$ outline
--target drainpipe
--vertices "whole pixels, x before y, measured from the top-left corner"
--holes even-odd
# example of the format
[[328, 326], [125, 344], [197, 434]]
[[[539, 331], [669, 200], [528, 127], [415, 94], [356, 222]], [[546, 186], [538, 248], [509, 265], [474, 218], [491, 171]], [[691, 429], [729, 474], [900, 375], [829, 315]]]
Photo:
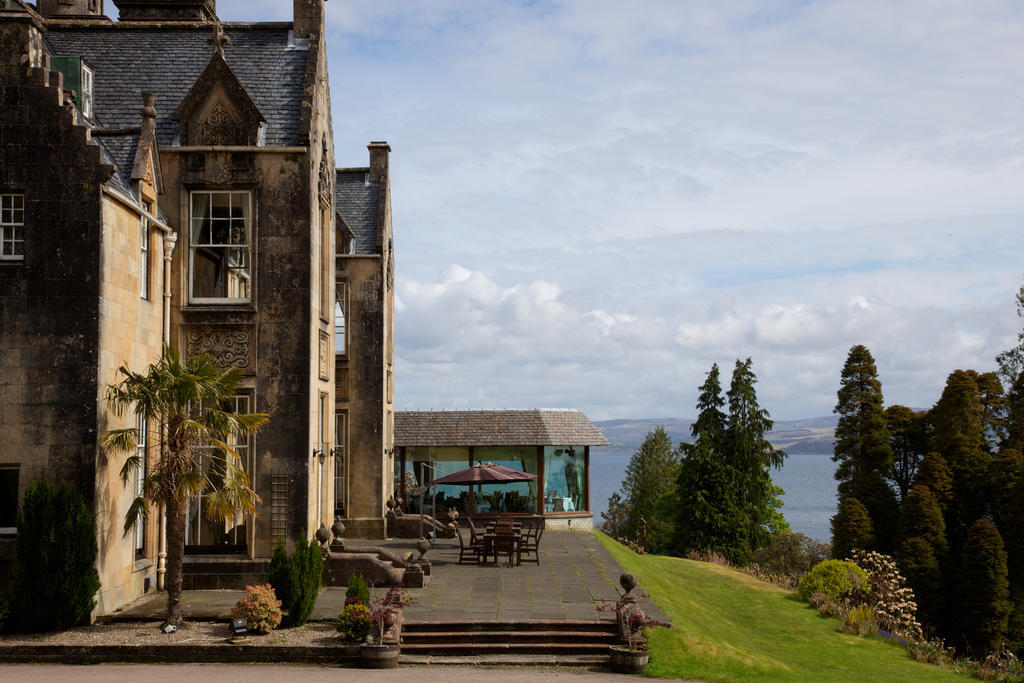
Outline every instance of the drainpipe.
[[[163, 329], [162, 340], [164, 345], [169, 345], [170, 339], [171, 281], [171, 266], [172, 258], [177, 239], [177, 232], [169, 232], [164, 235], [164, 262], [163, 285], [164, 292], [163, 313]], [[157, 570], [157, 590], [165, 590], [166, 559], [167, 555], [166, 540], [166, 507], [161, 506], [159, 512], [158, 526], [159, 548]], [[165, 444], [160, 445], [163, 449]]]

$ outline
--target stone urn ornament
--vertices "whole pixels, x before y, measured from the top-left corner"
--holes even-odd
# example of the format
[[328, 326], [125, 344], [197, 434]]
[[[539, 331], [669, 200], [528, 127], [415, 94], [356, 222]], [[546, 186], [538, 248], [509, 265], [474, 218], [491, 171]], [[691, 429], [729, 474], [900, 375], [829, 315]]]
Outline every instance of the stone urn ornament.
[[319, 545], [324, 558], [328, 558], [330, 551], [329, 545], [330, 537], [330, 533], [324, 524], [322, 522], [321, 524], [315, 533], [315, 537]]
[[340, 550], [344, 550], [344, 546], [343, 535], [346, 529], [340, 516], [336, 516], [331, 529], [333, 536], [333, 540], [331, 544], [332, 548]]

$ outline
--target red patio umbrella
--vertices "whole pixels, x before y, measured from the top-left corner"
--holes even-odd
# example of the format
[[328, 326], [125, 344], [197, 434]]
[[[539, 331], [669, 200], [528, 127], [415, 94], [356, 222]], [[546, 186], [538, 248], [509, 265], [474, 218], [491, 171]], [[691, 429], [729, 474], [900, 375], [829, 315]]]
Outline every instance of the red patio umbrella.
[[539, 475], [528, 473], [492, 463], [474, 465], [454, 473], [429, 481], [428, 486], [441, 484], [460, 485], [469, 485], [487, 483], [496, 483], [526, 481], [534, 479]]

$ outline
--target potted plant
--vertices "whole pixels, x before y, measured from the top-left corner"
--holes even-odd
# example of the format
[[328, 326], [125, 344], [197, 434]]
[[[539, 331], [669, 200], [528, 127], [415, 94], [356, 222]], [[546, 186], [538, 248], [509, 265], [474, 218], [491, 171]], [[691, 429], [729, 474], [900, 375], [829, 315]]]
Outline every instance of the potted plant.
[[597, 607], [598, 611], [615, 611], [618, 626], [623, 643], [610, 646], [610, 662], [613, 670], [622, 673], [639, 674], [648, 665], [649, 657], [646, 639], [643, 634], [644, 629], [664, 624], [648, 617], [639, 606], [636, 594], [630, 595], [628, 590], [619, 600], [613, 603], [609, 601], [601, 601]]
[[409, 593], [400, 587], [392, 586], [383, 597], [373, 597], [370, 608], [370, 613], [373, 624], [373, 641], [360, 646], [360, 656], [363, 666], [367, 668], [397, 668], [400, 649], [401, 627], [404, 607], [419, 604]]

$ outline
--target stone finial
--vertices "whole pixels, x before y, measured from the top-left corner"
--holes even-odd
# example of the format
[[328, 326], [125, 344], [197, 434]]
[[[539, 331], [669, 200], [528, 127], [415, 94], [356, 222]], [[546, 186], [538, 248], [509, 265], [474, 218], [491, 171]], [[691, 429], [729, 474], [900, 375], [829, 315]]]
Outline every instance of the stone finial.
[[620, 577], [620, 584], [627, 594], [637, 585], [637, 579], [635, 575], [627, 572], [622, 574]]
[[215, 53], [217, 54], [222, 58], [224, 58], [224, 47], [230, 43], [230, 37], [225, 34], [221, 23], [217, 22], [214, 27], [213, 35], [207, 38], [208, 44], [214, 45]]
[[450, 522], [455, 523], [459, 516], [459, 511], [453, 508], [449, 508], [448, 513], [447, 512]]
[[392, 495], [387, 499], [386, 504], [389, 510], [393, 510], [395, 508], [396, 504], [394, 496]]
[[320, 546], [321, 552], [325, 559], [329, 558], [330, 550], [329, 542], [330, 540], [330, 533], [323, 523], [321, 523], [320, 527], [315, 531], [315, 537]]
[[340, 516], [336, 516], [333, 524], [331, 530], [335, 538], [338, 539], [342, 537], [344, 533], [346, 528], [342, 521], [342, 519]]
[[430, 543], [424, 538], [420, 538], [416, 545], [416, 549], [419, 551], [420, 555], [418, 559], [422, 559], [423, 557], [430, 548]]
[[143, 106], [139, 113], [144, 121], [150, 121], [155, 120], [157, 113], [155, 106], [156, 94], [147, 92], [142, 94]]

